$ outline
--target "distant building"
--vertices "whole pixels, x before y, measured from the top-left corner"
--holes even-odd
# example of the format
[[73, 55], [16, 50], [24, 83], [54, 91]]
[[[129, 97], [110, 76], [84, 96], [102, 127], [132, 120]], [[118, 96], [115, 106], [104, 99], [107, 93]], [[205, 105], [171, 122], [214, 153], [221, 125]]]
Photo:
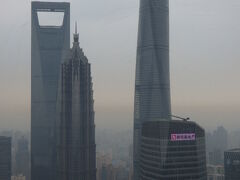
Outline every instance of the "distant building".
[[11, 180], [26, 180], [26, 177], [22, 175], [17, 175], [19, 176], [12, 176]]
[[232, 131], [229, 135], [229, 139], [228, 137], [229, 143], [229, 145], [227, 151], [229, 149], [233, 149], [237, 147], [240, 147], [240, 130], [234, 130], [236, 131]]
[[132, 180], [132, 171], [130, 175], [130, 168], [128, 167], [126, 162], [122, 161], [113, 161], [112, 158], [110, 154], [98, 154], [97, 157], [97, 180]]
[[224, 166], [220, 165], [208, 165], [207, 168], [208, 176], [208, 180], [224, 180]]
[[166, 120], [160, 120], [158, 121], [151, 121], [143, 123], [142, 130], [140, 156], [140, 176], [139, 180], [174, 180], [172, 179], [181, 180], [193, 180], [206, 180], [207, 178], [206, 160], [205, 145], [205, 132], [200, 126], [193, 122], [187, 121], [182, 121], [174, 120], [170, 121]]
[[129, 169], [126, 168], [126, 166], [116, 165], [118, 166], [114, 166], [114, 180], [128, 180], [129, 176]]
[[30, 180], [30, 158], [29, 145], [28, 141], [25, 137], [21, 137], [18, 141], [17, 146], [17, 150], [15, 160], [16, 158], [16, 174], [21, 174], [26, 177], [26, 180]]
[[98, 153], [97, 156], [97, 180], [112, 180], [113, 178], [113, 172], [112, 159], [112, 155], [110, 154], [102, 154]]
[[208, 153], [208, 163], [212, 165], [220, 165], [222, 164], [223, 166], [222, 153], [220, 149], [214, 149], [213, 151]]
[[95, 134], [94, 111], [93, 88], [91, 72], [91, 66], [79, 45], [79, 36], [76, 29], [74, 36], [73, 46], [62, 63], [61, 68], [59, 95], [59, 114], [60, 116], [57, 122], [58, 131], [57, 136], [57, 180], [96, 180], [96, 153]]
[[240, 149], [231, 149], [233, 150], [229, 150], [224, 153], [224, 162], [225, 176], [225, 180], [240, 180]]
[[0, 136], [0, 180], [11, 180], [11, 173], [12, 175], [11, 168], [11, 137], [8, 137]]
[[217, 165], [223, 165], [224, 163], [224, 150], [225, 152], [228, 148], [228, 133], [226, 129], [223, 127], [221, 126], [219, 127], [211, 133], [207, 133], [206, 137], [206, 141], [208, 160], [208, 164]]
[[[68, 51], [70, 47], [70, 3], [56, 2], [43, 2], [33, 1], [32, 4], [31, 51], [31, 180], [56, 180], [56, 140], [55, 136], [56, 130], [55, 126], [57, 118], [57, 96], [62, 58], [66, 51]], [[51, 14], [63, 13], [62, 25], [50, 24], [51, 25], [40, 24], [39, 14], [43, 13], [47, 14]]]

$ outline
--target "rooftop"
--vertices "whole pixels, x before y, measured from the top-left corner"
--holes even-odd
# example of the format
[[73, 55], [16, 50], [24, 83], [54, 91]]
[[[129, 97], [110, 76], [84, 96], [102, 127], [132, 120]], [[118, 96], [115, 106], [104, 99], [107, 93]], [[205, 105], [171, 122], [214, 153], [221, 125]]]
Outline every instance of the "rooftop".
[[240, 148], [235, 148], [237, 149], [232, 149], [225, 151], [228, 152], [239, 152], [240, 154]]

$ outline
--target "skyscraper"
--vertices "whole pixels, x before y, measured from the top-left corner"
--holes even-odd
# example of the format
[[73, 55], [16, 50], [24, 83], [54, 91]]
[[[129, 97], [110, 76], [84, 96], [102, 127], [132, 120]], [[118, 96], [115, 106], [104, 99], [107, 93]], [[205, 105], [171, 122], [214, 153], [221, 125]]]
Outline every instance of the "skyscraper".
[[29, 176], [30, 174], [30, 163], [29, 158], [30, 160], [29, 145], [28, 140], [23, 136], [19, 139], [18, 140], [17, 144], [16, 161], [16, 174], [19, 175], [21, 174], [25, 176], [26, 178], [26, 180], [30, 180]]
[[93, 99], [93, 95], [91, 71], [91, 66], [79, 45], [79, 36], [76, 29], [72, 50], [70, 50], [61, 66], [61, 71], [59, 99], [60, 118], [57, 124], [58, 129], [57, 138], [58, 169], [57, 178], [59, 180], [96, 180], [96, 156], [95, 133]]
[[231, 149], [233, 150], [229, 150], [224, 153], [224, 164], [225, 176], [225, 180], [239, 180], [240, 178], [240, 149]]
[[175, 179], [184, 180], [188, 179], [201, 180], [206, 180], [207, 176], [206, 167], [205, 136], [205, 131], [200, 126], [193, 122], [181, 121], [172, 120], [170, 96], [169, 61], [169, 0], [140, 0], [140, 10], [137, 55], [136, 71], [135, 92], [134, 121], [134, 180], [160, 180]]
[[11, 138], [9, 137], [0, 136], [0, 179], [3, 180], [11, 180]]
[[139, 180], [149, 180], [147, 179], [156, 180], [206, 180], [207, 178], [206, 160], [205, 143], [205, 131], [198, 125], [194, 122], [189, 121], [171, 120], [172, 121], [164, 120], [157, 121], [150, 121], [143, 123], [142, 128], [141, 140], [140, 155], [140, 176]]
[[134, 179], [139, 180], [139, 157], [142, 122], [151, 121], [155, 119], [166, 119], [170, 120], [171, 112], [170, 97], [169, 62], [169, 4], [168, 0], [140, 0], [140, 6], [139, 29], [138, 36], [137, 57], [136, 70], [135, 93], [134, 122]]
[[[55, 180], [55, 175], [56, 149], [55, 144], [56, 140], [55, 135], [56, 112], [58, 83], [60, 72], [60, 66], [62, 58], [67, 50], [70, 48], [70, 3], [36, 2], [32, 2], [32, 27], [31, 62], [31, 180]], [[40, 24], [39, 16], [42, 12], [48, 15], [63, 13], [62, 25], [50, 24], [51, 25]]]

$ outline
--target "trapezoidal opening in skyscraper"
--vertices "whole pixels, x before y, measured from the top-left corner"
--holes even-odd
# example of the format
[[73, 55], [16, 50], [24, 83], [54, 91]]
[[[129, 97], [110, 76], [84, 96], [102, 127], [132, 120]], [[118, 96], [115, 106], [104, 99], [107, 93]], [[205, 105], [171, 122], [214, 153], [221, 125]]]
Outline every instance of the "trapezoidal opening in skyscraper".
[[39, 26], [43, 27], [47, 26], [56, 27], [61, 27], [63, 24], [64, 14], [63, 10], [62, 12], [43, 11], [37, 11], [38, 20], [39, 24]]

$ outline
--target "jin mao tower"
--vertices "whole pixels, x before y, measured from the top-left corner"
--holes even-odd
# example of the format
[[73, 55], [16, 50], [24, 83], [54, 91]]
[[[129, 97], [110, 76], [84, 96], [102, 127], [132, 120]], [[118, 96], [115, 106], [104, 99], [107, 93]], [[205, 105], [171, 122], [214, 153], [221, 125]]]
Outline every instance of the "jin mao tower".
[[79, 36], [76, 29], [74, 36], [73, 46], [61, 66], [60, 90], [59, 95], [60, 118], [57, 124], [58, 129], [57, 142], [58, 165], [57, 170], [58, 180], [96, 180], [96, 156], [95, 133], [93, 101], [93, 95], [91, 71], [91, 66], [79, 45]]

